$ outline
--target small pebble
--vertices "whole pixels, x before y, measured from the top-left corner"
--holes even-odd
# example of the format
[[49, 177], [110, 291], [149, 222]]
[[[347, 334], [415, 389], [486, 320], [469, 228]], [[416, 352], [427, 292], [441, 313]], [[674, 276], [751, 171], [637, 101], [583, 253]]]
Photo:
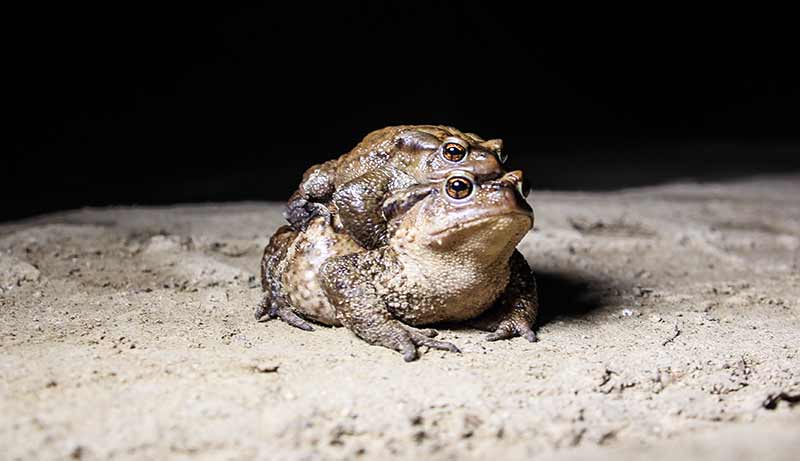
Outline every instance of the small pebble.
[[279, 364], [257, 364], [252, 366], [253, 370], [259, 373], [272, 373], [277, 372], [279, 368]]

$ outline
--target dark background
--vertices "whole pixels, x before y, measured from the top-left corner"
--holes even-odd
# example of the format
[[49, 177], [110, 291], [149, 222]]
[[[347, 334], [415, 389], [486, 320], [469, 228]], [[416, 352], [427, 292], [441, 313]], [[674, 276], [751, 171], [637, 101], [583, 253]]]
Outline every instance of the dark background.
[[390, 124], [439, 123], [505, 140], [511, 165], [523, 168], [536, 189], [613, 189], [680, 179], [710, 180], [800, 169], [798, 38], [792, 16], [786, 11], [744, 12], [728, 17], [721, 11], [587, 11], [577, 4], [562, 12], [502, 7], [495, 2], [418, 4], [371, 2], [322, 6], [307, 2], [215, 6], [70, 2], [62, 6], [34, 4], [6, 12], [5, 105], [13, 145], [4, 149], [0, 178], [1, 220], [87, 205], [156, 204], [192, 201], [286, 200], [306, 167], [347, 151], [371, 130]]

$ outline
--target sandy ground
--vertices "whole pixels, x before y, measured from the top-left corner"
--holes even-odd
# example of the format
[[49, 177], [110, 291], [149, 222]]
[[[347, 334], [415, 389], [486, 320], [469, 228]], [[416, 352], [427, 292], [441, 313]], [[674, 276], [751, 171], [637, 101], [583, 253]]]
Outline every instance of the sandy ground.
[[717, 184], [681, 184], [609, 193], [533, 193], [537, 225], [520, 246], [539, 278], [542, 307], [538, 344], [521, 340], [487, 343], [482, 333], [468, 329], [441, 329], [441, 337], [462, 347], [463, 355], [428, 350], [417, 362], [405, 364], [399, 354], [363, 343], [343, 328], [320, 328], [310, 334], [277, 322], [255, 323], [252, 312], [259, 296], [257, 265], [266, 239], [282, 221], [279, 204], [253, 203], [157, 208], [85, 209], [0, 226], [0, 459], [383, 459], [459, 459], [506, 458], [577, 459], [647, 457], [654, 459], [795, 459], [800, 449], [800, 176], [783, 176]]

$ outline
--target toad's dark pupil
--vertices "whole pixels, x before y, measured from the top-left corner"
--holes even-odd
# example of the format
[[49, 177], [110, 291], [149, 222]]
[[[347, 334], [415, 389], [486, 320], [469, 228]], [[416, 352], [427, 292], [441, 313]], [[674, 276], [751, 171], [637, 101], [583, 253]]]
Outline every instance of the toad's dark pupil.
[[471, 193], [472, 189], [472, 183], [462, 178], [453, 178], [448, 181], [447, 190], [448, 195], [453, 198], [460, 199], [467, 197]]
[[465, 148], [459, 144], [452, 143], [445, 145], [444, 154], [445, 158], [450, 161], [459, 161], [463, 159], [466, 153]]

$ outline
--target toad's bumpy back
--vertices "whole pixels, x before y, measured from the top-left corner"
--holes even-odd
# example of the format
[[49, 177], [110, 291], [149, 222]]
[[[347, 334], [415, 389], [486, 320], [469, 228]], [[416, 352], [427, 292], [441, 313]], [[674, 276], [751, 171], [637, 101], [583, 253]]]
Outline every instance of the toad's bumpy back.
[[292, 227], [302, 231], [315, 216], [330, 217], [332, 213], [338, 216], [337, 224], [365, 248], [376, 248], [386, 244], [386, 220], [381, 211], [382, 204], [392, 193], [414, 187], [425, 188], [441, 180], [451, 171], [458, 170], [470, 172], [480, 179], [498, 177], [505, 172], [503, 166], [502, 142], [497, 139], [486, 141], [474, 134], [462, 132], [452, 127], [428, 125], [384, 127], [367, 135], [354, 149], [338, 158], [310, 168], [306, 171], [297, 190], [290, 198], [287, 205], [286, 217]]

